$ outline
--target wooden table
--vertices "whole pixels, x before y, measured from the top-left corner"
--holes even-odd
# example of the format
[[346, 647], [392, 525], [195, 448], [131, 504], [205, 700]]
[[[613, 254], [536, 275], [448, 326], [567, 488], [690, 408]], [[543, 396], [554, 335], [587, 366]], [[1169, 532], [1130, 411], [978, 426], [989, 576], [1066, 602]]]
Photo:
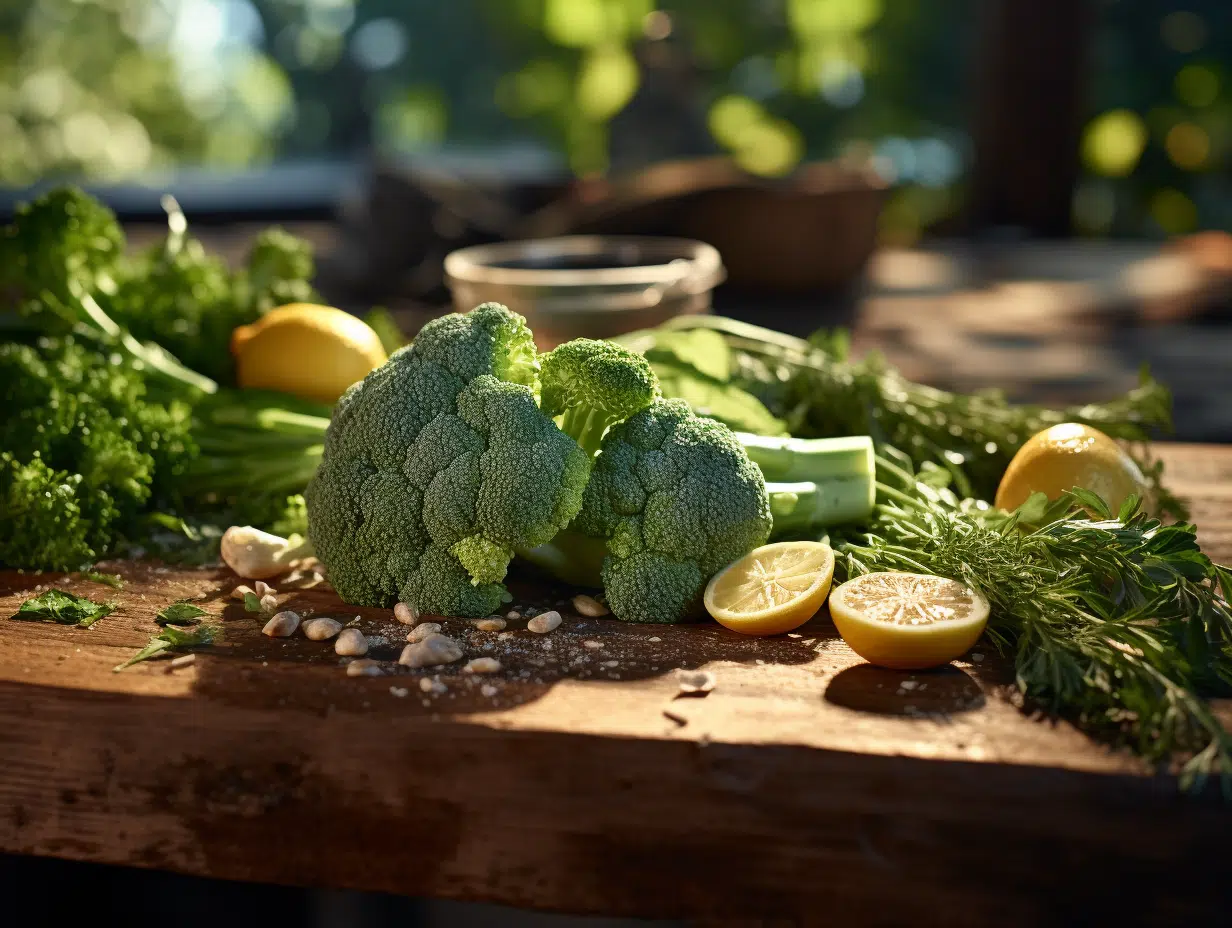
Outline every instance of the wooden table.
[[[36, 586], [52, 584], [116, 600], [120, 609], [88, 630], [0, 619], [0, 851], [157, 868], [216, 877], [480, 900], [578, 912], [694, 918], [790, 918], [802, 923], [952, 925], [1160, 922], [1209, 916], [1232, 903], [1225, 865], [1232, 806], [1213, 795], [1182, 797], [1172, 779], [1097, 745], [1066, 724], [1027, 718], [1007, 699], [1008, 667], [985, 645], [940, 673], [892, 673], [861, 664], [822, 614], [793, 636], [751, 641], [712, 625], [652, 628], [568, 614], [562, 628], [538, 637], [514, 622], [503, 636], [451, 621], [470, 654], [495, 654], [505, 668], [491, 677], [397, 669], [377, 678], [348, 677], [328, 643], [272, 639], [227, 595], [237, 581], [225, 570], [180, 571], [126, 562], [115, 566], [129, 581], [120, 593], [76, 578], [0, 574], [0, 616], [9, 616]], [[1174, 487], [1192, 501], [1201, 539], [1215, 559], [1232, 562], [1232, 447], [1164, 445]], [[155, 660], [116, 674], [110, 670], [155, 634], [154, 612], [177, 598], [203, 594], [202, 606], [224, 622], [225, 640], [181, 670]], [[387, 638], [372, 656], [393, 659], [405, 632], [385, 611], [344, 607], [327, 591], [287, 592], [290, 608], [359, 619], [366, 633]], [[718, 680], [709, 697], [674, 699], [678, 668], [708, 668]], [[519, 592], [543, 605], [564, 595], [524, 586]], [[420, 680], [439, 677], [445, 692], [423, 692]]]

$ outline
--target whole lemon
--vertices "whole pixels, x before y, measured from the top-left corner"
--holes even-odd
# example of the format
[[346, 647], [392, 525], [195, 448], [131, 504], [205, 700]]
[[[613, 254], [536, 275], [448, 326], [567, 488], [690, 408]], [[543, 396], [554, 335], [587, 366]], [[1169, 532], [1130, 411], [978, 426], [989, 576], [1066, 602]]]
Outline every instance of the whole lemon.
[[1062, 423], [1036, 434], [1021, 447], [1009, 464], [996, 493], [995, 505], [1004, 510], [1014, 510], [1034, 492], [1043, 492], [1051, 500], [1076, 486], [1098, 494], [1115, 511], [1131, 493], [1144, 496], [1148, 487], [1140, 468], [1116, 441], [1096, 429], [1078, 423]]
[[385, 362], [387, 355], [376, 332], [359, 318], [337, 308], [296, 302], [275, 308], [254, 323], [236, 328], [232, 334], [231, 350], [237, 361], [237, 382], [241, 387], [276, 390], [319, 402], [334, 403], [348, 387]]

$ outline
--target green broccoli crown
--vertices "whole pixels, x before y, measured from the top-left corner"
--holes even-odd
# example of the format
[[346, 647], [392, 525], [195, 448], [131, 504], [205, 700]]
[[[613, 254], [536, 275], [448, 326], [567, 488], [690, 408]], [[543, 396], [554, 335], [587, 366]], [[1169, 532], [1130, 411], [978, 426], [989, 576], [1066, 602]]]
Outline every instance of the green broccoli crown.
[[109, 274], [124, 252], [125, 238], [114, 212], [76, 187], [59, 187], [46, 193], [34, 201], [18, 207], [12, 221], [0, 235], [0, 284], [6, 293], [4, 299], [34, 299], [47, 290], [60, 299], [64, 297], [66, 283], [71, 279], [87, 292], [95, 289], [100, 278]]
[[704, 585], [717, 570], [767, 541], [772, 524], [769, 501], [763, 478], [731, 431], [720, 423], [695, 416], [682, 400], [660, 400], [608, 431], [595, 464], [574, 529], [607, 540], [608, 553], [601, 572], [610, 607], [617, 618], [627, 621], [678, 622], [697, 614]]
[[525, 377], [529, 370], [520, 364], [531, 338], [522, 318], [490, 303], [480, 311], [439, 319], [425, 326], [412, 346], [395, 352], [387, 363], [342, 395], [327, 432], [321, 467], [306, 493], [310, 538], [338, 593], [349, 602], [386, 606], [397, 600], [413, 603], [422, 613], [477, 616], [496, 610], [505, 592], [500, 583], [515, 548], [541, 544], [566, 526], [580, 507], [589, 472], [588, 456], [538, 409], [530, 386], [493, 376], [499, 370]]
[[490, 374], [503, 381], [524, 385], [533, 389], [537, 386], [539, 366], [533, 336], [524, 317], [509, 310], [499, 303], [483, 303], [467, 314], [451, 313], [430, 321], [421, 330], [414, 342], [419, 355], [465, 381], [484, 374]]
[[645, 408], [660, 397], [659, 382], [648, 361], [640, 355], [612, 342], [581, 338], [562, 344], [543, 357], [541, 376], [541, 407], [550, 417], [563, 416], [561, 427], [592, 454], [597, 452], [603, 435], [608, 428]]

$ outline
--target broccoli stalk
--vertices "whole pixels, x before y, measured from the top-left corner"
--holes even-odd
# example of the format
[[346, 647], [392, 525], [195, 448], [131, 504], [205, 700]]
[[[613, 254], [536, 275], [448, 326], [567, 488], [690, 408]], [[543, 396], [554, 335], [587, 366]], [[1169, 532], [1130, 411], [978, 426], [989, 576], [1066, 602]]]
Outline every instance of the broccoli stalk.
[[820, 439], [806, 439], [760, 436], [747, 433], [735, 434], [752, 461], [757, 464], [766, 480], [774, 523], [772, 535], [776, 537], [816, 534], [821, 528], [866, 520], [872, 512], [875, 496], [875, 471], [873, 442], [867, 435]]
[[548, 415], [593, 458], [600, 449], [601, 441], [608, 429], [650, 405], [661, 395], [657, 378], [645, 358], [615, 343], [579, 338], [561, 345], [542, 358], [540, 408]]

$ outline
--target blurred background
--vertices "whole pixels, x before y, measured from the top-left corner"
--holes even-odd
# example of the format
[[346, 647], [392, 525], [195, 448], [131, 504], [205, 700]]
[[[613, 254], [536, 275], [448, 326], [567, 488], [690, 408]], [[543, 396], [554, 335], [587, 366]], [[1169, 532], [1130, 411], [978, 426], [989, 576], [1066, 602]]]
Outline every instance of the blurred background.
[[[234, 175], [277, 166], [321, 185], [301, 194], [329, 202], [331, 173], [303, 170], [370, 159], [452, 154], [547, 176], [558, 170], [582, 177], [635, 169], [663, 160], [725, 151], [754, 175], [779, 176], [811, 158], [868, 159], [894, 187], [880, 219], [881, 241], [908, 245], [952, 222], [984, 192], [975, 168], [982, 132], [1014, 138], [1013, 122], [1041, 128], [1050, 109], [1055, 130], [1078, 135], [1066, 222], [1078, 235], [1158, 237], [1232, 225], [1232, 9], [1223, 0], [1109, 0], [974, 3], [962, 0], [679, 0], [662, 6], [654, 0], [451, 0], [450, 4], [387, 0], [6, 0], [0, 11], [0, 184], [12, 189], [61, 178], [161, 186], [187, 171]], [[1037, 136], [1032, 157], [1045, 160], [1060, 140]]]
[[[338, 306], [389, 305], [408, 332], [449, 305], [440, 260], [453, 248], [532, 235], [595, 230], [694, 235], [719, 246], [730, 280], [714, 296], [717, 310], [802, 333], [823, 325], [850, 326], [856, 348], [877, 348], [912, 378], [959, 389], [999, 386], [1015, 398], [1060, 404], [1108, 397], [1133, 385], [1143, 362], [1176, 392], [1177, 438], [1232, 441], [1232, 15], [1225, 0], [262, 0], [3, 0], [0, 4], [0, 215], [50, 183], [80, 182], [119, 210], [135, 243], [160, 235], [159, 195], [174, 192], [206, 246], [237, 257], [261, 224], [278, 221], [317, 244], [321, 291]], [[559, 918], [359, 896], [238, 887], [48, 861], [0, 858], [0, 885], [47, 902], [31, 924], [67, 924], [77, 903], [135, 926], [206, 919], [334, 926], [401, 924], [560, 924]], [[70, 877], [87, 889], [71, 898], [54, 890]]]

